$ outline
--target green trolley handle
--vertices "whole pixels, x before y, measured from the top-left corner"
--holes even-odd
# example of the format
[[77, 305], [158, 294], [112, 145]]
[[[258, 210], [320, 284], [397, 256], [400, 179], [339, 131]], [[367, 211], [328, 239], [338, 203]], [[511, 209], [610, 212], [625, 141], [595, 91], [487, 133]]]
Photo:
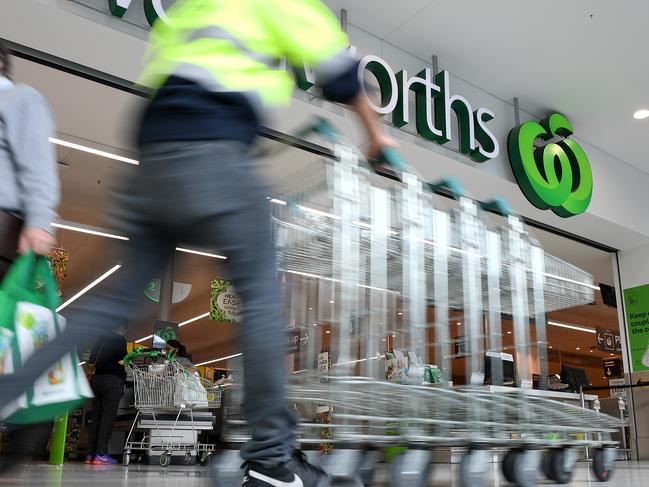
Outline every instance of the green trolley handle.
[[131, 365], [134, 359], [142, 357], [154, 358], [158, 358], [162, 357], [168, 360], [172, 363], [176, 361], [175, 357], [169, 355], [163, 350], [152, 350], [138, 347], [124, 357], [123, 361], [125, 365]]

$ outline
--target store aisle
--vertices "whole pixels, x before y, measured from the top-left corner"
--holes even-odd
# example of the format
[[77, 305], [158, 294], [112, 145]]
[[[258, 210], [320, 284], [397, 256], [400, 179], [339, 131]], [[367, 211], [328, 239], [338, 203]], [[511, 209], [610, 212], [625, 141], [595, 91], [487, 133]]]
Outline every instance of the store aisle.
[[[61, 469], [44, 464], [25, 466], [13, 473], [0, 478], [0, 486], [23, 487], [86, 487], [90, 485], [94, 487], [210, 487], [206, 468], [198, 467], [184, 467], [172, 466], [165, 470], [157, 466], [131, 466], [127, 469], [123, 467], [86, 466], [79, 464], [70, 464]], [[614, 478], [607, 484], [597, 483], [584, 463], [580, 465], [571, 485], [582, 487], [590, 486], [625, 487], [636, 487], [644, 484], [640, 479], [649, 477], [649, 461], [638, 463], [618, 463]], [[437, 487], [453, 487], [457, 486], [453, 469], [446, 465], [437, 465], [430, 485]], [[494, 465], [489, 486], [498, 487], [506, 485], [497, 474], [497, 470]], [[554, 485], [543, 481], [538, 486]], [[384, 478], [388, 472], [382, 472]], [[378, 487], [387, 484], [377, 484]]]

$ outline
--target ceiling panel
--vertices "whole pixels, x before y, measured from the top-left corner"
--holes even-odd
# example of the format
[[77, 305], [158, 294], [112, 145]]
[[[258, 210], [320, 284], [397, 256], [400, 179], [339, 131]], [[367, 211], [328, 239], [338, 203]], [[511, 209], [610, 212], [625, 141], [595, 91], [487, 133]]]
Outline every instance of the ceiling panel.
[[348, 9], [348, 22], [379, 37], [384, 37], [428, 5], [432, 4], [436, 0], [412, 0], [397, 2], [390, 0], [323, 0], [338, 16], [341, 9]]
[[[645, 62], [649, 35], [646, 25], [649, 14], [649, 2], [634, 2], [625, 8], [618, 3], [602, 0], [548, 1], [536, 6], [516, 0], [502, 0], [498, 2], [482, 2], [466, 0], [438, 0], [407, 21], [387, 37], [387, 41], [424, 59], [429, 59], [431, 54], [438, 54], [441, 66], [462, 78], [505, 100], [518, 96], [523, 108], [541, 115], [550, 110], [562, 111], [574, 124], [578, 136], [642, 170], [649, 173], [649, 165], [644, 144], [649, 128], [649, 120], [638, 122], [631, 117], [635, 110], [649, 107], [649, 64]], [[382, 29], [378, 27], [371, 32], [379, 36]]]

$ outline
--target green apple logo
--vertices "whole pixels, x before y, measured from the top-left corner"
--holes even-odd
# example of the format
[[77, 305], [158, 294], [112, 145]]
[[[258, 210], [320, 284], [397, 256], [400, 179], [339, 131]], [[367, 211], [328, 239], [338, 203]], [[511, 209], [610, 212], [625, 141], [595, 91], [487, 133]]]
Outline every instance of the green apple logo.
[[[585, 212], [591, 200], [593, 187], [592, 171], [587, 157], [581, 146], [568, 137], [573, 134], [572, 126], [565, 116], [555, 113], [540, 122], [528, 121], [510, 131], [508, 139], [508, 150], [510, 163], [517, 181], [527, 199], [539, 209], [550, 209], [559, 216], [565, 218], [577, 215]], [[556, 136], [562, 136], [563, 140], [536, 148], [535, 144], [536, 139], [549, 140]]]

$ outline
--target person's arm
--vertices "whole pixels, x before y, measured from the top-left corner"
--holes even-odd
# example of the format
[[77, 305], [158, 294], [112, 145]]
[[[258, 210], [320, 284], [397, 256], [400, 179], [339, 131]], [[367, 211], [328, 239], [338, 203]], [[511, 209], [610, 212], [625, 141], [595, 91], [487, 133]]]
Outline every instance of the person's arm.
[[39, 254], [46, 254], [55, 243], [54, 232], [52, 225], [56, 217], [56, 211], [59, 201], [59, 184], [53, 147], [49, 140], [53, 130], [53, 122], [50, 110], [42, 95], [30, 88], [22, 88], [24, 98], [21, 108], [21, 121], [13, 132], [11, 142], [18, 173], [17, 178], [25, 224], [19, 240], [19, 253], [31, 250]]
[[377, 156], [383, 147], [392, 147], [397, 144], [389, 137], [384, 135], [380, 121], [369, 105], [362, 89], [358, 75], [358, 61], [349, 53], [347, 36], [342, 32], [339, 22], [328, 8], [318, 0], [259, 0], [260, 8], [265, 9], [265, 19], [270, 29], [282, 46], [289, 62], [294, 65], [305, 63], [313, 67], [317, 81], [325, 97], [332, 101], [349, 105], [357, 114], [369, 138], [369, 156]]
[[369, 138], [369, 145], [367, 153], [369, 157], [375, 157], [380, 155], [382, 149], [386, 147], [394, 147], [398, 144], [391, 138], [383, 133], [383, 128], [379, 119], [368, 103], [364, 92], [360, 91], [350, 104], [351, 108], [355, 111], [366, 131]]

